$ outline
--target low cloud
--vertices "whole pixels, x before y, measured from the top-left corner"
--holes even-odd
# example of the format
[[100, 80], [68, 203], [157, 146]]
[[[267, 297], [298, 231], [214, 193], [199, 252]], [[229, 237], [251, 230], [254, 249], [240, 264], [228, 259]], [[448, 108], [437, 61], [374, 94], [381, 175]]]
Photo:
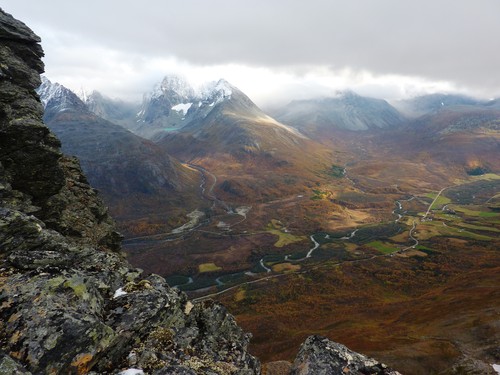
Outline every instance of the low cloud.
[[495, 37], [500, 34], [500, 1], [485, 0], [472, 4], [465, 0], [420, 1], [412, 3], [395, 0], [354, 0], [348, 1], [312, 0], [307, 2], [283, 0], [244, 3], [227, 0], [197, 1], [103, 1], [70, 2], [59, 0], [36, 2], [25, 0], [4, 0], [3, 9], [25, 22], [41, 36], [46, 54], [45, 62], [48, 76], [74, 89], [76, 85], [97, 89], [111, 95], [136, 100], [166, 73], [180, 72], [198, 82], [205, 73], [207, 80], [224, 77], [246, 92], [259, 103], [285, 101], [291, 96], [326, 95], [329, 91], [350, 88], [358, 92], [381, 97], [402, 96], [423, 91], [456, 90], [486, 97], [500, 95], [500, 49], [495, 47]]

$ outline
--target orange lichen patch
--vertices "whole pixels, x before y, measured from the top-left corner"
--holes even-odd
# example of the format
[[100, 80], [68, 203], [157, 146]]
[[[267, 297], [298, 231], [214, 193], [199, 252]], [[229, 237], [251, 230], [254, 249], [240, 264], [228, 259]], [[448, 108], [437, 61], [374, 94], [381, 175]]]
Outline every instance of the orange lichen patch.
[[21, 335], [21, 333], [22, 332], [18, 331], [16, 332], [11, 336], [10, 340], [9, 340], [11, 344], [16, 344], [19, 339]]
[[21, 360], [23, 356], [21, 352], [22, 351], [16, 351], [14, 352], [10, 352], [9, 355], [13, 358], [20, 360]]
[[93, 359], [93, 355], [89, 353], [83, 353], [78, 355], [77, 355], [71, 364], [72, 368], [76, 369], [78, 375], [79, 374], [84, 374], [89, 372], [92, 359]]

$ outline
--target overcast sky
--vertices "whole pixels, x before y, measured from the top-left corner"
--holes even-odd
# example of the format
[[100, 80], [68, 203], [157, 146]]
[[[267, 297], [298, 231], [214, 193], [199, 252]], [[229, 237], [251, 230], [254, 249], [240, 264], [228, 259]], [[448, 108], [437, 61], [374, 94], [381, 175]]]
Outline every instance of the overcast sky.
[[46, 74], [49, 78], [75, 90], [96, 89], [109, 96], [137, 100], [167, 73], [182, 73], [195, 84], [224, 77], [263, 107], [292, 99], [329, 95], [338, 90], [351, 89], [361, 94], [391, 99], [428, 92], [455, 91], [486, 97], [500, 97], [500, 0], [306, 0], [257, 0], [249, 1], [227, 0], [93, 0], [79, 1], [57, 0], [2, 0], [1, 8], [25, 23], [41, 37], [45, 53]]

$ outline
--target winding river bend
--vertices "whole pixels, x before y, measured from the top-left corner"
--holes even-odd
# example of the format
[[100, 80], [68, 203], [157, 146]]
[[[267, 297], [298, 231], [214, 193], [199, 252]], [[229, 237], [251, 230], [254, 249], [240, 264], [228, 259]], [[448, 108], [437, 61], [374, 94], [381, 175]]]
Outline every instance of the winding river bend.
[[[225, 202], [217, 197], [214, 192], [217, 181], [217, 176], [200, 166], [192, 164], [187, 164], [192, 168], [198, 171], [201, 175], [200, 192], [200, 196], [206, 201], [210, 201], [212, 214], [207, 215], [199, 210], [196, 210], [187, 216], [192, 220], [173, 230], [168, 234], [176, 239], [185, 239], [195, 232], [204, 232], [216, 234], [223, 236], [248, 236], [254, 234], [245, 232], [228, 234], [227, 232], [234, 226], [241, 223], [247, 219], [247, 213], [251, 210], [251, 206], [244, 206], [233, 209]], [[226, 289], [215, 294], [224, 292], [240, 285], [253, 283], [276, 277], [281, 277], [288, 273], [274, 273], [270, 265], [267, 265], [265, 258], [271, 254], [268, 254], [259, 259], [257, 266], [260, 266], [260, 270], [261, 278], [249, 270], [240, 272], [243, 274], [256, 279], [235, 284], [225, 279], [225, 275], [221, 275], [214, 279], [215, 286]], [[319, 233], [313, 233], [309, 237], [312, 244], [303, 257], [294, 259], [294, 254], [289, 254], [281, 257], [278, 263], [285, 261], [293, 263], [303, 262], [313, 257], [314, 253], [320, 248], [321, 244], [316, 239]], [[396, 208], [391, 212], [398, 217], [395, 220], [396, 224], [401, 220], [404, 214], [402, 202], [404, 199], [395, 201]], [[334, 240], [349, 241], [355, 236], [359, 229], [359, 227], [341, 237], [334, 238]], [[220, 221], [224, 215], [227, 219], [227, 215], [239, 215], [242, 219], [230, 224]], [[418, 246], [418, 241], [413, 235], [417, 224], [414, 222], [409, 235], [414, 244], [403, 250], [402, 251]], [[218, 216], [220, 220], [216, 227], [220, 230], [211, 230], [200, 228], [216, 222], [215, 220]], [[189, 276], [187, 282], [176, 286], [181, 287], [187, 287], [191, 284], [195, 284], [194, 276]], [[221, 215], [214, 215], [216, 210], [217, 205], [220, 214], [222, 208], [226, 212]], [[370, 258], [353, 260], [347, 262], [365, 261], [368, 259], [372, 259], [379, 256], [375, 256]], [[207, 289], [207, 287], [203, 287], [192, 291], [200, 291]], [[331, 239], [327, 233], [324, 239]], [[408, 201], [413, 199], [415, 197], [410, 197]]]
[[[286, 255], [284, 259], [286, 260], [284, 261], [300, 262], [306, 260], [307, 258], [311, 258], [312, 255], [314, 251], [320, 247], [320, 244], [314, 239], [314, 235], [311, 235], [310, 238], [314, 245], [307, 253], [305, 257], [298, 259], [290, 259], [291, 254]], [[263, 266], [264, 268], [263, 261], [264, 258], [261, 259], [261, 260], [261, 266]]]

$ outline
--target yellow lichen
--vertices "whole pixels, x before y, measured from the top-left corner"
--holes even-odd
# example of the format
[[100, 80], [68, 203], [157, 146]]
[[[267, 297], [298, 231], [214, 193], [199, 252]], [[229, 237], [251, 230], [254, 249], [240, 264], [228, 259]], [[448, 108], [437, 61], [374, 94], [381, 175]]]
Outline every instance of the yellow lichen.
[[83, 353], [78, 355], [77, 355], [73, 361], [72, 360], [71, 367], [72, 369], [76, 369], [77, 374], [84, 374], [89, 372], [91, 366], [91, 362], [93, 358], [93, 355], [89, 353]]

